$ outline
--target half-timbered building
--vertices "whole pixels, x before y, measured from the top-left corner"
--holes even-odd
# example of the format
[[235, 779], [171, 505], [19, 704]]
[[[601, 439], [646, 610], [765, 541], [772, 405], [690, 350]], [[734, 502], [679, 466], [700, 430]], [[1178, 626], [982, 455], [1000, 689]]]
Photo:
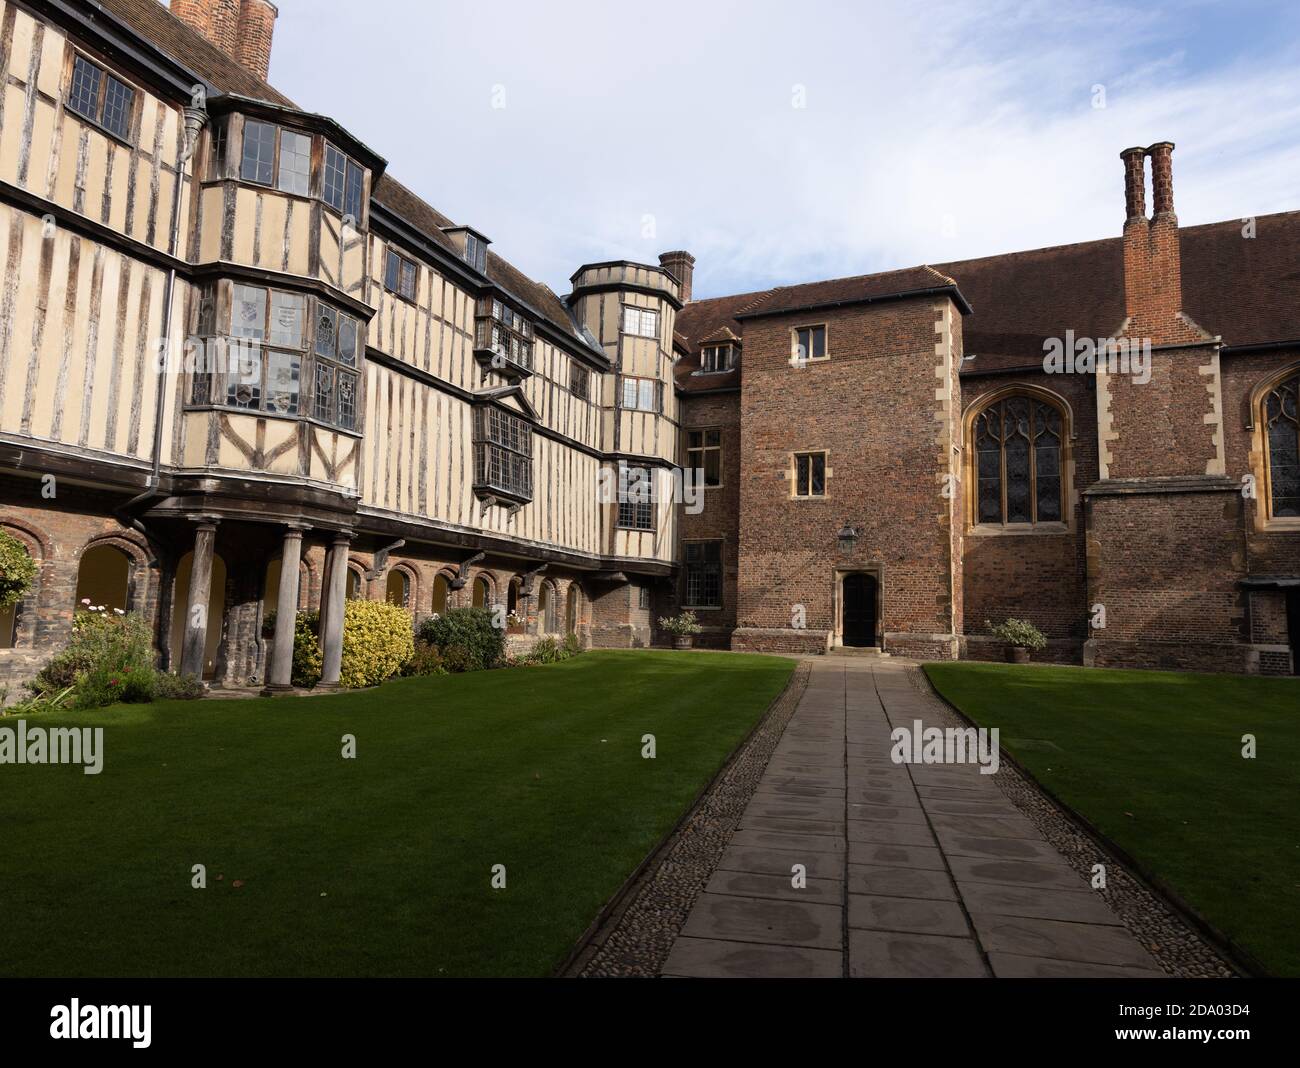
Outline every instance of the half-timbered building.
[[[517, 639], [573, 633], [591, 645], [652, 645], [658, 616], [688, 606], [703, 618], [708, 645], [815, 652], [856, 645], [937, 658], [994, 654], [983, 623], [1021, 615], [1042, 626], [1061, 661], [1287, 672], [1300, 660], [1299, 214], [1179, 230], [1172, 204], [1171, 144], [1125, 152], [1127, 219], [1121, 239], [693, 301], [691, 255], [581, 265], [563, 296], [522, 274], [469, 221], [449, 219], [388, 173], [384, 156], [331, 118], [305, 110], [266, 83], [277, 9], [265, 0], [0, 0], [0, 526], [26, 546], [40, 571], [25, 599], [0, 613], [0, 682], [21, 680], [63, 642], [79, 603], [139, 612], [153, 621], [161, 663], [225, 686], [287, 687], [295, 612], [320, 611], [325, 686], [338, 680], [345, 599], [386, 598], [420, 618], [462, 604], [503, 605]], [[1065, 334], [1150, 343], [1149, 375], [1045, 366], [1044, 347]], [[1144, 206], [1148, 159], [1155, 211]]]

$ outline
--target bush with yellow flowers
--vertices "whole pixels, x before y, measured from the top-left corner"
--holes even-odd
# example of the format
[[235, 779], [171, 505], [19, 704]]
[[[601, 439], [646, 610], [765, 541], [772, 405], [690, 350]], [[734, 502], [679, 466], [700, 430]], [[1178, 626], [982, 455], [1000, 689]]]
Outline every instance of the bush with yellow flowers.
[[404, 608], [382, 601], [348, 600], [345, 605], [344, 628], [340, 685], [349, 688], [373, 686], [397, 674], [401, 668], [414, 654], [413, 618]]

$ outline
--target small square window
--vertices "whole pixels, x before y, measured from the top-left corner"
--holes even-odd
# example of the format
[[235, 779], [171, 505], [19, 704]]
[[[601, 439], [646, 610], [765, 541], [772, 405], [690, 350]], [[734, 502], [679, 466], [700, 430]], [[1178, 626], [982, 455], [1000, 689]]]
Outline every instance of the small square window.
[[269, 186], [273, 182], [277, 127], [271, 124], [248, 120], [244, 123], [243, 146], [240, 176], [241, 180]]
[[387, 252], [385, 267], [385, 288], [409, 300], [414, 300], [416, 285], [416, 266], [391, 248]]
[[826, 338], [826, 327], [822, 325], [797, 328], [793, 333], [793, 342], [792, 363], [802, 363], [812, 360], [824, 359], [827, 355]]
[[311, 160], [311, 138], [307, 135], [288, 130], [280, 130], [279, 170], [277, 188], [283, 191], [305, 196], [309, 193]]
[[795, 497], [818, 497], [825, 496], [826, 475], [826, 454], [822, 452], [795, 454]]

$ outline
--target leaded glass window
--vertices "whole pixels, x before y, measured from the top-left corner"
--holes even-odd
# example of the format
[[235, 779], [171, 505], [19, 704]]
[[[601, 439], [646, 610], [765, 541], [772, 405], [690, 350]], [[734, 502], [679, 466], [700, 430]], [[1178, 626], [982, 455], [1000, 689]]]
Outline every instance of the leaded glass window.
[[1297, 401], [1300, 396], [1300, 374], [1281, 383], [1268, 392], [1264, 404], [1264, 411], [1269, 463], [1269, 498], [1271, 515], [1275, 517], [1300, 517], [1300, 417], [1297, 413]]
[[1055, 406], [1032, 397], [1016, 395], [1004, 399], [984, 410], [976, 419], [973, 432], [976, 491], [976, 521], [983, 524], [1020, 525], [1062, 521], [1062, 416]]

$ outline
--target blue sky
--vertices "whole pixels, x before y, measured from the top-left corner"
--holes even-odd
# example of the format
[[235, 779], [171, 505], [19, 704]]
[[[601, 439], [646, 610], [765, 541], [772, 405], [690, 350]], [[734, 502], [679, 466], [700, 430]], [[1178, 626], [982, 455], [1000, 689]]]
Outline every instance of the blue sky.
[[606, 2], [280, 0], [270, 79], [302, 107], [332, 115], [388, 159], [390, 172], [451, 218], [485, 232], [501, 255], [562, 294], [582, 262], [618, 258], [655, 262], [663, 250], [685, 248], [696, 254], [697, 297], [1118, 235], [1123, 221], [1121, 148], [1174, 140], [1175, 207], [1184, 225], [1300, 208], [1300, 3], [790, 3], [668, 0], [643, 7]]

